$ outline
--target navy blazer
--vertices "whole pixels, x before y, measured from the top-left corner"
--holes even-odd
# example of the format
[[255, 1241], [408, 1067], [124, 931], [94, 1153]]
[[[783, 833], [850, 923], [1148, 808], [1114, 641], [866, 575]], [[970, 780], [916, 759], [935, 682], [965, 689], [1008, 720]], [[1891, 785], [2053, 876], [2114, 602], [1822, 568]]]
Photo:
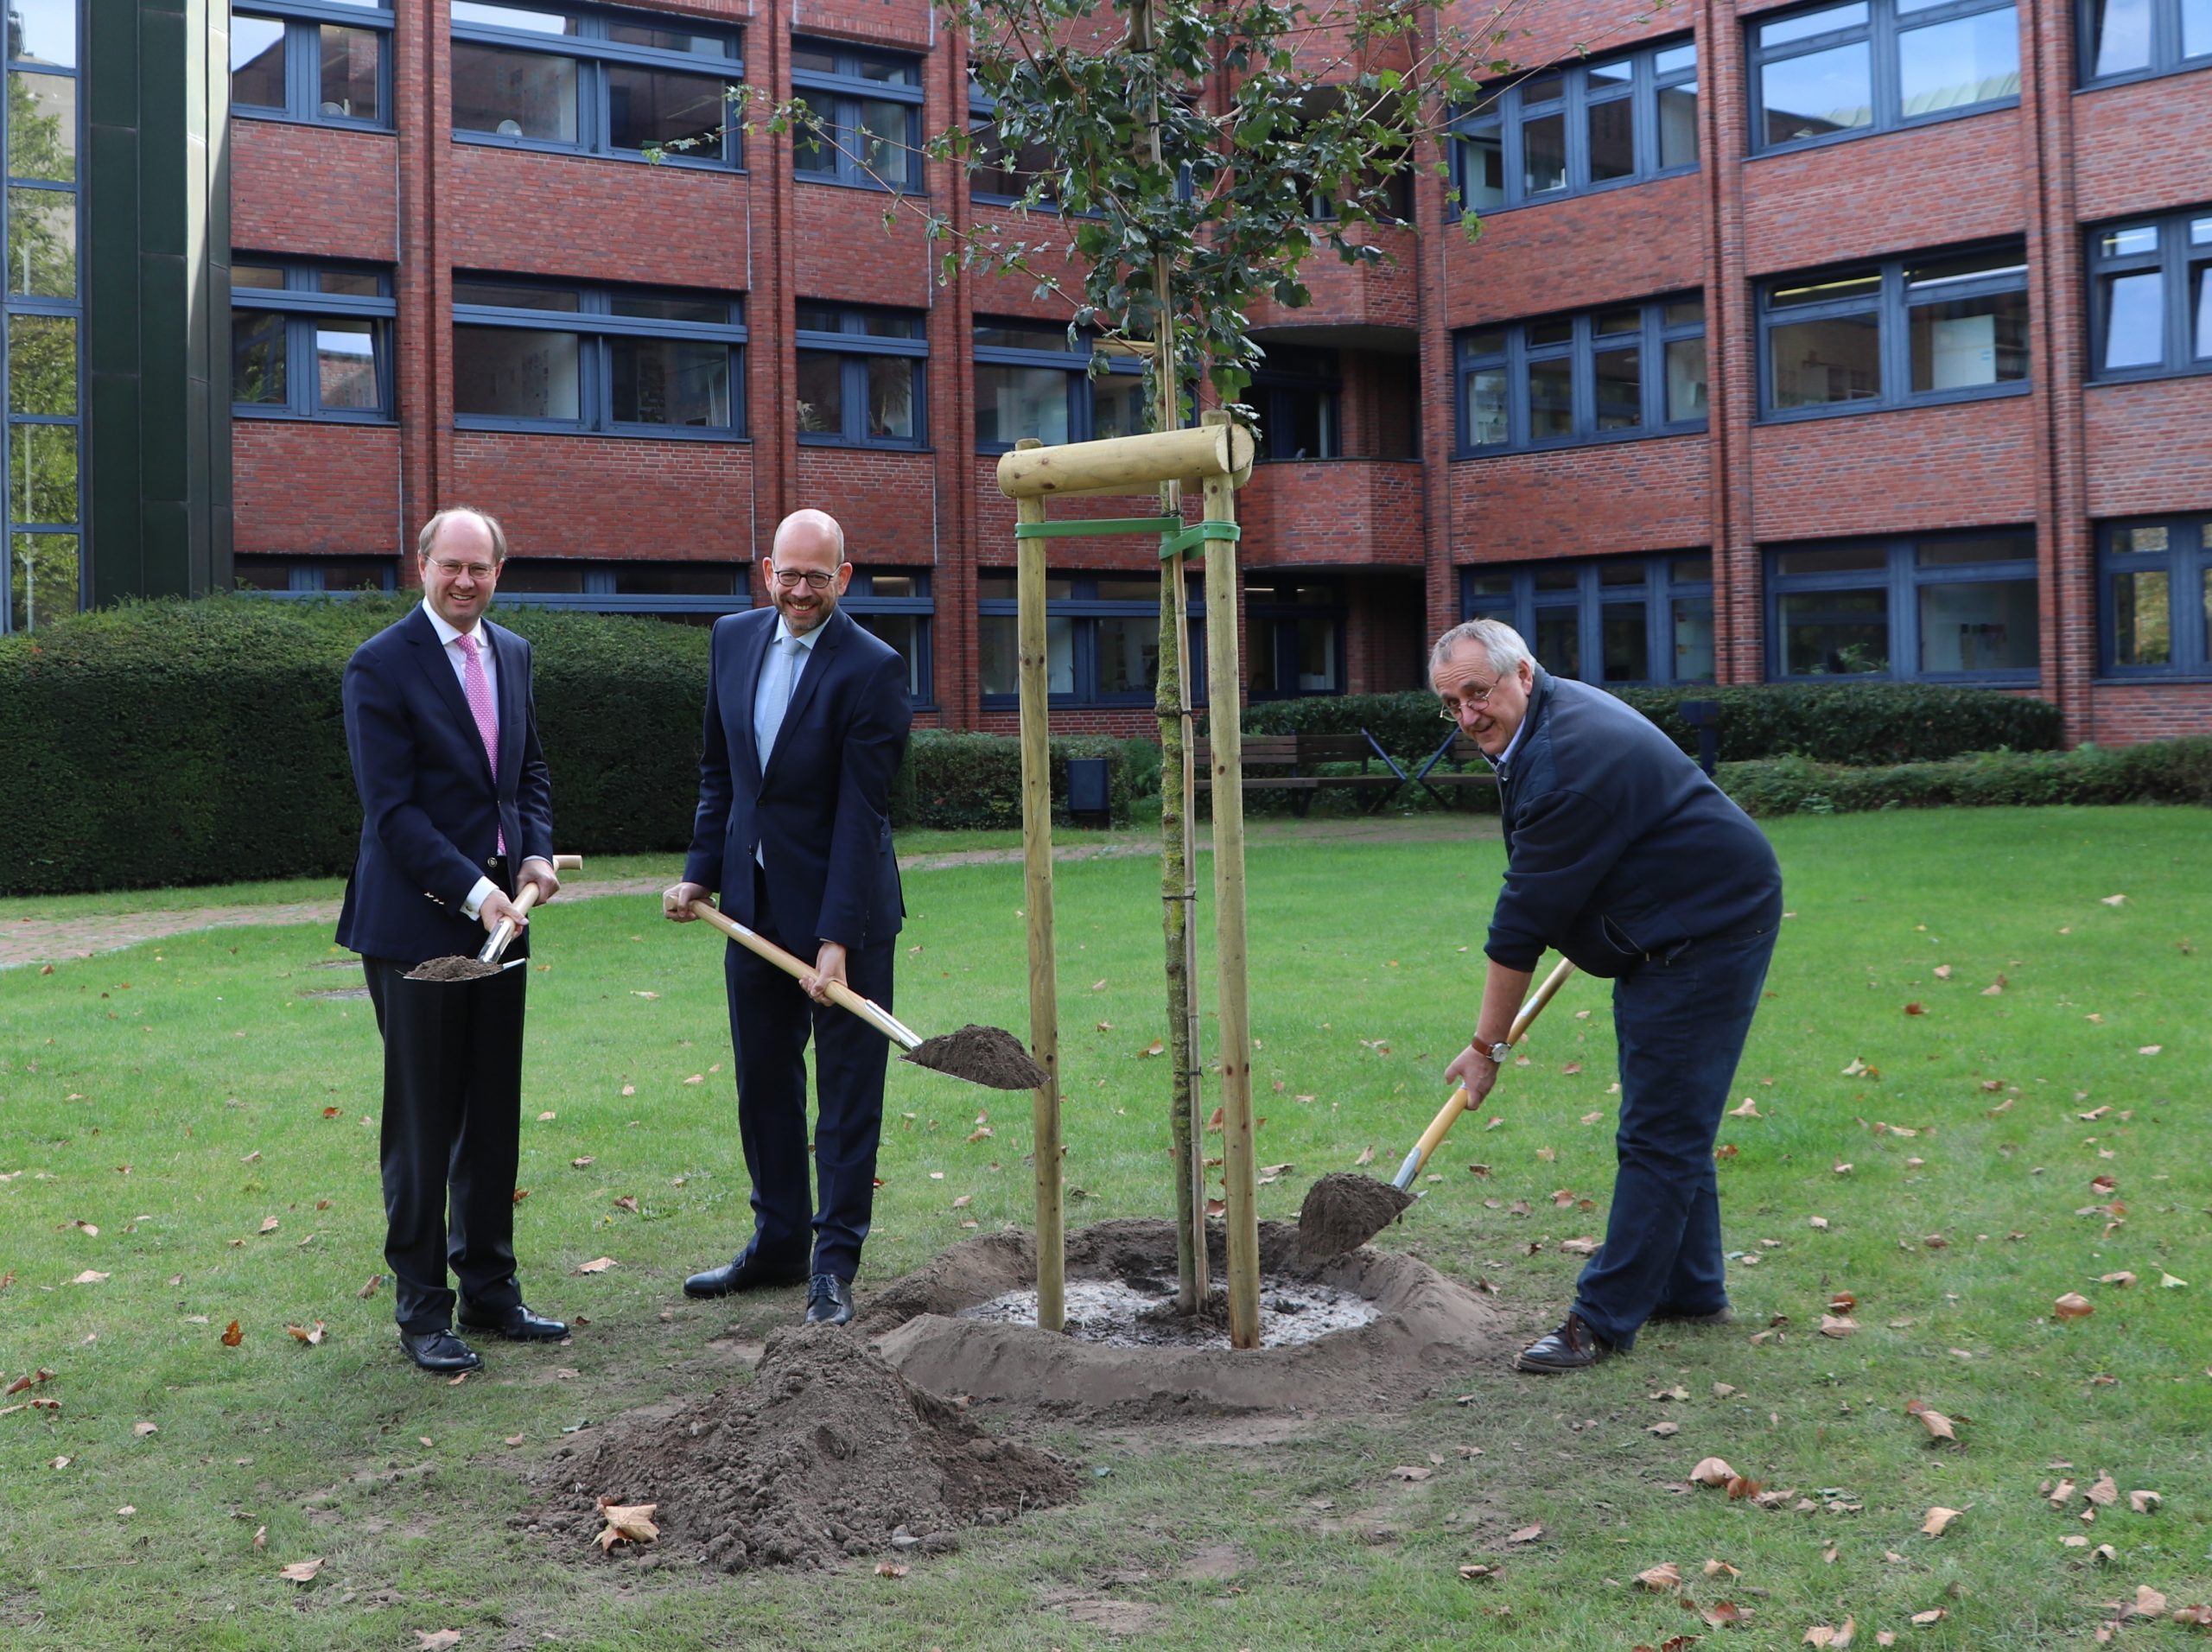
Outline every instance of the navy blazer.
[[1519, 743], [1498, 773], [1507, 869], [1484, 951], [1509, 969], [1532, 969], [1547, 944], [1590, 974], [1616, 977], [1679, 942], [1773, 927], [1781, 913], [1781, 876], [1775, 855], [1760, 829], [1656, 726], [1613, 695], [1580, 682], [1557, 679], [1538, 667]]
[[763, 772], [753, 734], [755, 693], [779, 614], [770, 606], [720, 619], [712, 632], [710, 682], [703, 720], [700, 796], [683, 878], [719, 893], [725, 912], [750, 928], [755, 922], [752, 868], [757, 849], [773, 883], [776, 926], [789, 944], [808, 936], [855, 950], [887, 942], [901, 927], [903, 900], [887, 814], [890, 784], [904, 756], [912, 716], [906, 664], [897, 652], [838, 609], [828, 619], [798, 680]]
[[[504, 831], [511, 869], [532, 856], [550, 860], [553, 851], [550, 778], [536, 726], [529, 643], [488, 620], [499, 717], [499, 759], [496, 786], [472, 712], [429, 614], [420, 606], [357, 649], [343, 676], [343, 706], [348, 749], [364, 813], [359, 848], [338, 925], [337, 942], [361, 954], [405, 963], [476, 952], [486, 939], [483, 927], [461, 910], [479, 878], [486, 874]], [[526, 954], [526, 930], [511, 950], [511, 956]]]

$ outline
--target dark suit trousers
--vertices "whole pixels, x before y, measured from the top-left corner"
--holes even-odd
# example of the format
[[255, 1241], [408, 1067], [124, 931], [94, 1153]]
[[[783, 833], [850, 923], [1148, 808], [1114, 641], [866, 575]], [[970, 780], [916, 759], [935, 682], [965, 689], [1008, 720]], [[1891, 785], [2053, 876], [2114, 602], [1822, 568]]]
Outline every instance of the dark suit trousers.
[[[725, 961], [743, 1150], [751, 1181], [757, 1254], [773, 1261], [795, 1263], [807, 1254], [810, 1202], [804, 1051], [812, 1034], [818, 1104], [811, 1156], [820, 1196], [812, 1213], [811, 1271], [853, 1280], [870, 1225], [888, 1045], [884, 1035], [841, 1007], [816, 1005], [785, 973], [732, 941]], [[847, 981], [855, 992], [891, 1010], [895, 943], [848, 951]], [[753, 870], [756, 931], [810, 963], [819, 950], [819, 938], [779, 933], [766, 879], [757, 864]]]
[[365, 957], [364, 967], [385, 1051], [380, 1165], [388, 1223], [385, 1256], [394, 1280], [397, 1323], [410, 1334], [451, 1325], [455, 1294], [447, 1283], [448, 1264], [467, 1304], [495, 1312], [520, 1303], [512, 1244], [527, 965], [518, 964], [481, 982], [408, 982], [409, 963]]
[[1727, 1299], [1713, 1147], [1735, 1073], [1760, 997], [1777, 936], [1772, 929], [1754, 936], [1698, 941], [1641, 965], [1616, 982], [1614, 1006], [1621, 1088], [1617, 1177], [1605, 1238], [1580, 1274], [1574, 1309], [1599, 1336], [1618, 1348], [1631, 1346], [1640, 1326], [1654, 1312], [1700, 1315], [1726, 1306]]

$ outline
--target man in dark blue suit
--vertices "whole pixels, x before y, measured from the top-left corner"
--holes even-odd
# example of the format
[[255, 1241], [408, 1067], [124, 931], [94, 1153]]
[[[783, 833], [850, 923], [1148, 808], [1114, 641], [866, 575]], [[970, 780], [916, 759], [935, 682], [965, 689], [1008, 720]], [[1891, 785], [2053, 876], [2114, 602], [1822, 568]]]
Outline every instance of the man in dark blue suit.
[[[904, 660], [837, 607], [853, 574], [838, 524], [821, 511], [802, 510], [783, 521], [760, 569], [774, 606], [720, 620], [713, 631], [700, 796], [683, 880], [664, 893], [664, 914], [676, 922], [695, 921], [689, 905], [719, 891], [725, 912], [815, 967], [800, 983], [733, 942], [724, 957], [744, 1153], [752, 1184], [753, 1236], [734, 1261], [686, 1280], [686, 1294], [702, 1298], [807, 1280], [807, 1322], [843, 1325], [854, 1317], [851, 1287], [869, 1225], [888, 1047], [883, 1035], [827, 999], [825, 982], [838, 981], [888, 1010], [903, 901], [887, 815], [889, 786], [904, 753], [912, 716]], [[810, 1157], [819, 1198], [810, 1202], [803, 1053], [812, 1033], [818, 1107]]]
[[[536, 726], [529, 644], [485, 619], [507, 550], [499, 524], [480, 511], [455, 507], [434, 515], [418, 537], [424, 603], [360, 646], [348, 664], [342, 685], [346, 734], [365, 822], [335, 938], [360, 955], [385, 1050], [381, 1164], [400, 1341], [423, 1369], [450, 1374], [476, 1368], [481, 1359], [451, 1331], [455, 1299], [447, 1268], [459, 1281], [461, 1324], [519, 1340], [557, 1340], [568, 1328], [525, 1307], [517, 1282], [512, 1243], [526, 971], [518, 960], [488, 980], [448, 982], [406, 979], [425, 960], [474, 953], [505, 918], [527, 923], [512, 901], [524, 882], [537, 884], [541, 901], [556, 893], [549, 777]], [[509, 954], [528, 954], [525, 931]]]
[[1760, 829], [1656, 726], [1606, 691], [1544, 672], [1513, 628], [1479, 619], [1449, 630], [1433, 648], [1429, 671], [1446, 716], [1478, 743], [1497, 770], [1508, 867], [1485, 944], [1488, 963], [1474, 1039], [1446, 1070], [1478, 1107], [1497, 1083], [1510, 1026], [1543, 949], [1553, 946], [1588, 973], [1612, 979], [1620, 1083], [1617, 1178], [1605, 1242], [1584, 1269], [1565, 1321], [1521, 1354], [1518, 1369], [1546, 1374], [1578, 1369], [1630, 1347], [1648, 1319], [1717, 1325], [1729, 1318], [1713, 1145], [1775, 945], [1782, 909], [1779, 865]]

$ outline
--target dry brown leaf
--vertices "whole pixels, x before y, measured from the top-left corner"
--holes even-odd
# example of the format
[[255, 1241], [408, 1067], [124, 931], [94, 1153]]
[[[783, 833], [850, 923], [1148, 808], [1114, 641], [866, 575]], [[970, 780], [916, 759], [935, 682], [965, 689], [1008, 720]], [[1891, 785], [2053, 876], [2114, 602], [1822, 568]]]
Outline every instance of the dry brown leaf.
[[604, 1552], [610, 1552], [616, 1542], [624, 1541], [649, 1544], [657, 1541], [659, 1529], [652, 1518], [658, 1504], [618, 1505], [602, 1498], [597, 1506], [607, 1524], [595, 1539]]
[[1883, 1630], [1878, 1632], [1876, 1638], [1878, 1647], [1886, 1648], [1895, 1646], [1897, 1639], [1896, 1632], [1891, 1630]]
[[2184, 1280], [2162, 1271], [2159, 1283], [2162, 1289], [2186, 1288], [2188, 1282]]
[[1912, 1614], [1910, 1620], [1916, 1628], [1929, 1626], [1943, 1620], [1948, 1615], [1945, 1609], [1936, 1608]]
[[1363, 1167], [1373, 1163], [1376, 1157], [1376, 1150], [1371, 1145], [1363, 1149], [1355, 1160], [1355, 1167]]
[[1758, 1497], [1760, 1490], [1760, 1483], [1748, 1477], [1738, 1475], [1730, 1477], [1726, 1487], [1728, 1500], [1732, 1501]]
[[381, 1285], [385, 1276], [378, 1274], [372, 1276], [356, 1293], [357, 1297], [362, 1299], [366, 1299], [374, 1295]]
[[1726, 1576], [1731, 1578], [1740, 1576], [1740, 1570], [1731, 1564], [1716, 1559], [1709, 1558], [1703, 1565], [1703, 1575], [1708, 1578]]
[[1599, 1242], [1593, 1236], [1578, 1236], [1560, 1242], [1559, 1248], [1562, 1253], [1581, 1255], [1591, 1255], [1598, 1249]]
[[316, 1346], [325, 1340], [326, 1333], [325, 1323], [318, 1319], [310, 1329], [296, 1325], [287, 1325], [286, 1331], [296, 1339], [307, 1346]]
[[460, 1642], [461, 1636], [460, 1630], [450, 1629], [431, 1631], [417, 1630], [418, 1644], [417, 1652], [448, 1652]]
[[2141, 1617], [2155, 1617], [2164, 1613], [2168, 1608], [2167, 1598], [2161, 1592], [2146, 1585], [2139, 1585], [2136, 1591], [2136, 1598], [2132, 1610], [2133, 1615]]
[[242, 1344], [243, 1335], [239, 1321], [232, 1319], [222, 1333], [220, 1339], [224, 1346], [235, 1348]]
[[267, 1526], [264, 1525], [257, 1528], [251, 1542], [251, 1546], [257, 1552], [265, 1550]]
[[1637, 1573], [1635, 1581], [1645, 1589], [1658, 1592], [1672, 1592], [1681, 1590], [1682, 1581], [1678, 1567], [1674, 1562], [1664, 1562]]
[[106, 1281], [111, 1275], [107, 1273], [87, 1269], [73, 1278], [69, 1282], [77, 1285], [85, 1285], [94, 1284]]
[[1139, 1058], [1158, 1058], [1165, 1052], [1164, 1040], [1154, 1039], [1150, 1045], [1136, 1052]]
[[1858, 1323], [1847, 1315], [1838, 1315], [1823, 1313], [1818, 1328], [1821, 1334], [1837, 1339], [1848, 1337], [1859, 1329]]
[[280, 1220], [277, 1217], [270, 1216], [259, 1226], [258, 1232], [265, 1235], [277, 1230], [280, 1226]]
[[1431, 1477], [1433, 1471], [1431, 1467], [1408, 1465], [1393, 1467], [1389, 1471], [1389, 1478], [1409, 1482], [1421, 1482]]
[[1670, 1438], [1681, 1432], [1681, 1425], [1673, 1421], [1662, 1421], [1648, 1426], [1646, 1432], [1660, 1438]]
[[1737, 1477], [1732, 1468], [1724, 1460], [1717, 1457], [1708, 1457], [1700, 1460], [1691, 1471], [1690, 1478], [1696, 1483], [1709, 1487], [1722, 1487]]
[[1471, 1581], [1479, 1580], [1497, 1575], [1497, 1568], [1487, 1565], [1471, 1564], [1459, 1566], [1459, 1575], [1463, 1579]]
[[2172, 1621], [2178, 1623], [2187, 1623], [2202, 1626], [2212, 1626], [2212, 1605], [2201, 1604], [2177, 1609], [2172, 1614]]
[[1911, 1001], [1904, 1007], [1904, 1013], [1909, 1016], [1923, 1016], [1926, 1013], [1924, 1007], [1919, 1001]]
[[1700, 1614], [1707, 1624], [1717, 1627], [1749, 1623], [1754, 1615], [1752, 1609], [1738, 1606], [1733, 1601], [1723, 1600], [1700, 1610]]
[[1962, 1511], [1938, 1505], [1929, 1509], [1920, 1529], [1923, 1534], [1934, 1537], [1940, 1537]]
[[2077, 1490], [2076, 1484], [2073, 1479], [2061, 1479], [2048, 1494], [2048, 1499], [2055, 1507], [2064, 1508], [2072, 1499]]
[[2085, 1494], [2090, 1503], [2100, 1507], [2108, 1507], [2117, 1503], [2119, 1494], [2118, 1488], [2109, 1473], [2102, 1473], [2088, 1489]]
[[2123, 893], [2115, 894], [2100, 899], [2100, 904], [2116, 908], [2124, 904], [2128, 898]]
[[132, 1431], [134, 1435], [140, 1438], [148, 1437], [159, 1432], [157, 1426], [150, 1421], [140, 1421], [134, 1424]]
[[2055, 1316], [2062, 1320], [2071, 1320], [2087, 1317], [2094, 1312], [2094, 1306], [2078, 1293], [2069, 1292], [2056, 1299], [2054, 1305]]
[[1908, 1414], [1916, 1416], [1935, 1439], [1956, 1440], [1954, 1424], [1948, 1417], [1933, 1409], [1922, 1401], [1916, 1400], [1907, 1403]]
[[2154, 1490], [2139, 1490], [2128, 1492], [2128, 1499], [2132, 1510], [2138, 1514], [2146, 1514], [2153, 1511], [2162, 1504], [2163, 1499], [2161, 1494]]
[[1516, 1529], [1505, 1539], [1508, 1544], [1517, 1545], [1534, 1541], [1544, 1535], [1545, 1528], [1541, 1522]]
[[282, 1567], [279, 1575], [283, 1579], [303, 1585], [313, 1580], [326, 1563], [326, 1557], [315, 1557]]
[[617, 1265], [612, 1257], [601, 1256], [579, 1265], [575, 1271], [578, 1274], [592, 1274], [602, 1273]]
[[1855, 1619], [1847, 1617], [1841, 1626], [1818, 1625], [1808, 1630], [1802, 1643], [1840, 1652], [1850, 1645], [1855, 1631]]
[[906, 1565], [888, 1561], [878, 1562], [874, 1571], [875, 1575], [887, 1579], [896, 1579], [908, 1575], [910, 1569]]
[[2123, 1270], [2106, 1274], [2100, 1276], [2098, 1282], [2124, 1288], [2133, 1286], [2137, 1281], [2137, 1275], [2132, 1272]]

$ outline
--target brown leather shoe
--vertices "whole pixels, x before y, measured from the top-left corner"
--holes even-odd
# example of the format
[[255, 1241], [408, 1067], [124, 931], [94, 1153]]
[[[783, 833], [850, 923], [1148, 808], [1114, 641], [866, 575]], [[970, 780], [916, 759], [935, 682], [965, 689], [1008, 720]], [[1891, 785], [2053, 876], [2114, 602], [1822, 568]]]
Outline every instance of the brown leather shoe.
[[1524, 1349], [1515, 1362], [1516, 1370], [1538, 1374], [1559, 1374], [1593, 1366], [1613, 1351], [1578, 1314], [1570, 1311], [1559, 1326]]

